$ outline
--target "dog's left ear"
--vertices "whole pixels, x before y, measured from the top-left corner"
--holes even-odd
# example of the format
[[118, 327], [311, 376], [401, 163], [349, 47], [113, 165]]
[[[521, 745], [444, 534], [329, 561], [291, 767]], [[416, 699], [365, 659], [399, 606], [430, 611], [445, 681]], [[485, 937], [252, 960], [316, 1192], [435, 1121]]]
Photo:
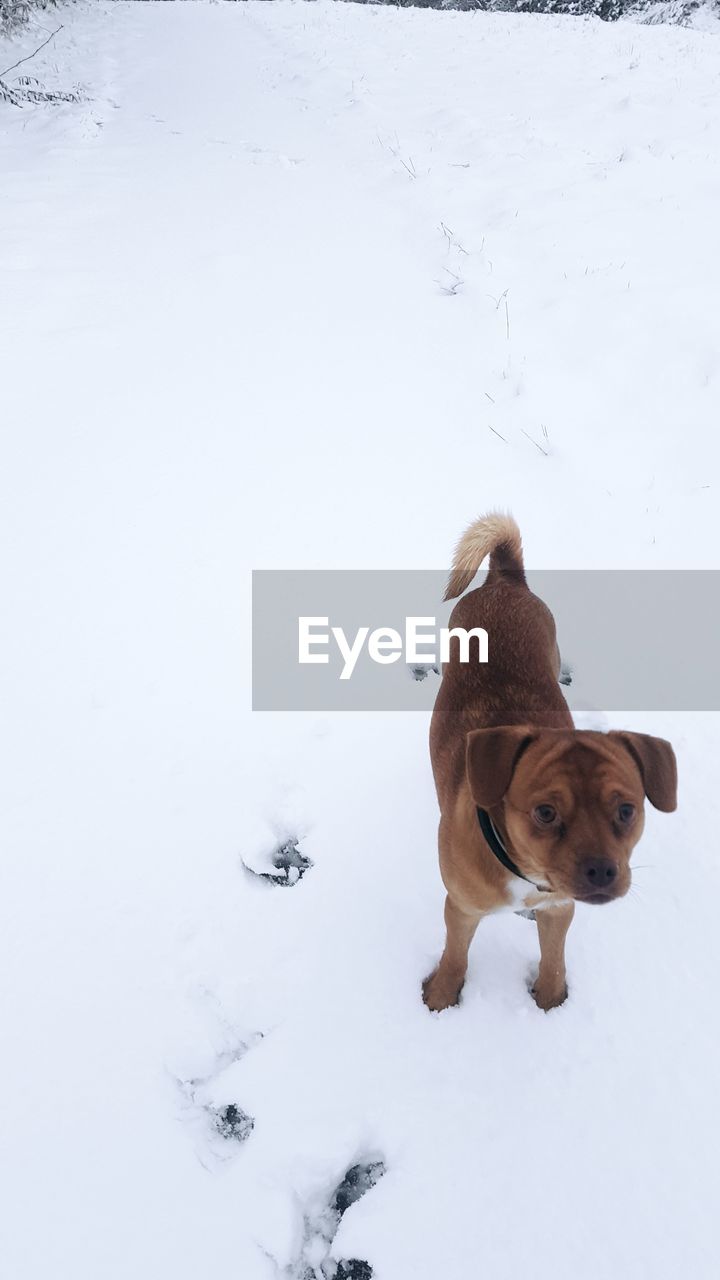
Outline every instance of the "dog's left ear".
[[643, 781], [645, 794], [655, 808], [663, 812], [673, 812], [677, 806], [677, 768], [675, 755], [671, 744], [666, 740], [648, 735], [622, 731], [613, 731], [608, 736], [621, 742], [634, 759], [638, 767]]

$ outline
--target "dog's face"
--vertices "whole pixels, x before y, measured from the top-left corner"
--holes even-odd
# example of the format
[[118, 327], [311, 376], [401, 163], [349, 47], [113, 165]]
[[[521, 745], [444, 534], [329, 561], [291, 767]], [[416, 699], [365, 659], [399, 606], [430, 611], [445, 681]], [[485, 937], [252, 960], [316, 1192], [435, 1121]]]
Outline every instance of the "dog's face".
[[677, 778], [674, 752], [667, 741], [646, 735], [622, 732], [602, 733], [566, 730], [534, 730], [523, 725], [471, 731], [467, 745], [467, 774], [474, 803], [485, 810], [502, 804], [502, 817], [512, 855], [522, 873], [539, 885], [582, 902], [600, 904], [625, 895], [631, 883], [630, 856], [643, 831], [645, 796], [662, 812], [675, 810]]

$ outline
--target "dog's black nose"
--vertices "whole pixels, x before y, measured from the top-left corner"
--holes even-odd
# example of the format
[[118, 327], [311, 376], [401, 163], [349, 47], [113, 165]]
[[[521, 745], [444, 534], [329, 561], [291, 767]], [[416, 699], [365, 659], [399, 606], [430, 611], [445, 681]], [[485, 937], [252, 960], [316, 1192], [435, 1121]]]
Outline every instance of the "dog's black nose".
[[591, 892], [596, 893], [612, 892], [618, 871], [617, 866], [613, 861], [605, 857], [596, 856], [584, 859], [580, 868], [582, 878], [585, 885]]

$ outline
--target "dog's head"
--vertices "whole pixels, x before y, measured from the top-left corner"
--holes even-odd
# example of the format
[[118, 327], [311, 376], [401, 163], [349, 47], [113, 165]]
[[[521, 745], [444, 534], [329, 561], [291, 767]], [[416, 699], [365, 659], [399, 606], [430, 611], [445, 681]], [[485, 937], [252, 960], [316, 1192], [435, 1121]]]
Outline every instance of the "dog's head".
[[598, 904], [623, 896], [631, 884], [630, 856], [643, 831], [645, 796], [659, 811], [670, 812], [676, 808], [677, 771], [673, 749], [666, 740], [629, 732], [602, 733], [570, 730], [536, 730], [518, 725], [470, 731], [467, 741], [467, 774], [474, 804], [486, 810], [502, 805], [504, 825], [513, 859], [525, 876], [544, 887], [581, 901]]

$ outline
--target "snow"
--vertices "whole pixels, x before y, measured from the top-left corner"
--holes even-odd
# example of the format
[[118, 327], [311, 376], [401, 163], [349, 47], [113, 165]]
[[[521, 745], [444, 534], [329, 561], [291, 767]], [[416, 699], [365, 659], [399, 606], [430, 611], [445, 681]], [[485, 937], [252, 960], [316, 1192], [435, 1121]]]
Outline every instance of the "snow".
[[[83, 4], [62, 10], [63, 31], [30, 65], [47, 88], [82, 89], [80, 102], [0, 107], [2, 335], [3, 797], [6, 830], [2, 873], [4, 1273], [13, 1280], [298, 1276], [333, 1259], [366, 1259], [378, 1280], [677, 1278], [714, 1276], [718, 1074], [716, 780], [718, 715], [598, 712], [583, 722], [662, 733], [678, 750], [682, 800], [676, 816], [649, 813], [632, 896], [602, 911], [580, 907], [568, 941], [570, 1000], [547, 1016], [534, 1007], [525, 985], [538, 953], [530, 923], [501, 916], [479, 929], [462, 1005], [438, 1017], [427, 1013], [418, 992], [443, 943], [426, 715], [253, 715], [249, 709], [250, 568], [442, 567], [467, 520], [490, 507], [509, 507], [520, 521], [530, 567], [717, 568], [720, 259], [714, 248], [720, 184], [717, 42], [712, 33], [540, 17], [277, 2], [273, 4]], [[336, 1222], [329, 1205], [348, 1168], [381, 1162], [386, 1172]], [[288, 840], [313, 864], [289, 886], [252, 875]], [[2, 67], [41, 42], [37, 25], [3, 46]], [[220, 1133], [230, 1105], [237, 1137]]]

